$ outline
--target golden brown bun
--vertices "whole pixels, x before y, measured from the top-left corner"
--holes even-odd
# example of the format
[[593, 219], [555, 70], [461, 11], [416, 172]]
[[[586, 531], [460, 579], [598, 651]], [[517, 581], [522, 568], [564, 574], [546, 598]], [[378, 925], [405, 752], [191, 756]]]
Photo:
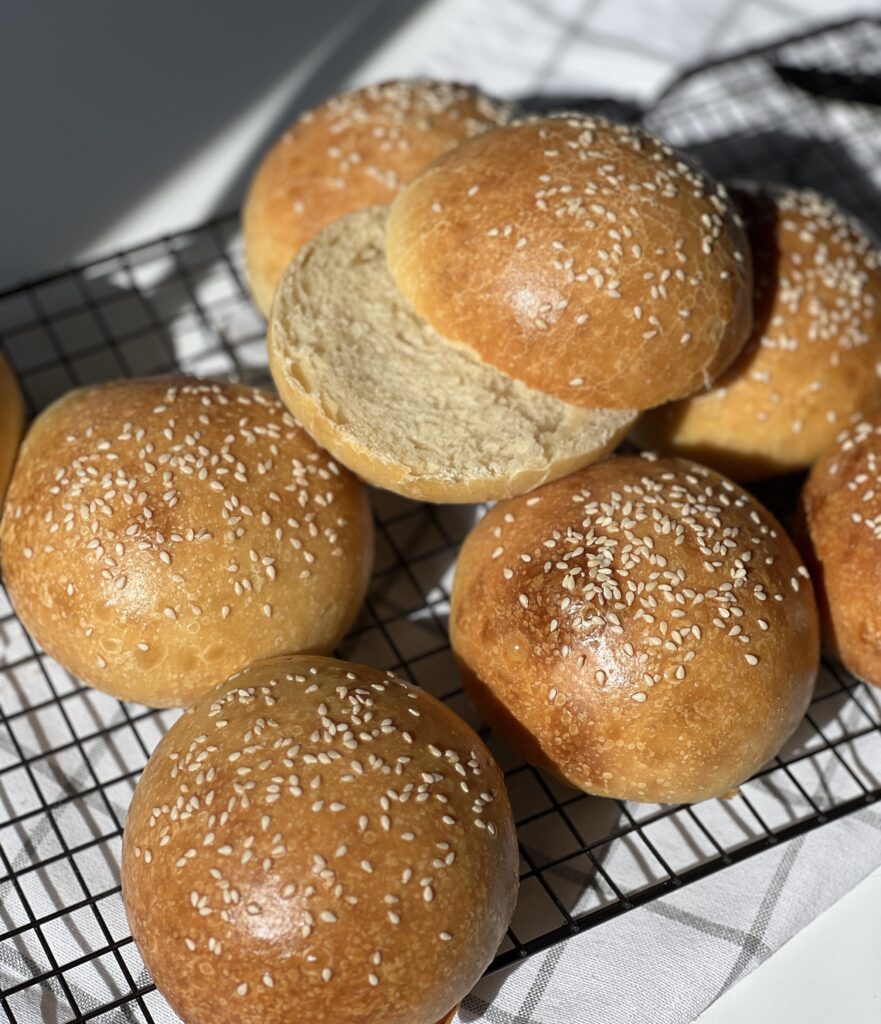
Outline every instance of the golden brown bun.
[[881, 411], [877, 410], [840, 433], [834, 443], [814, 467], [803, 490], [801, 511], [809, 558], [823, 616], [825, 641], [850, 672], [864, 680], [881, 687]]
[[499, 370], [574, 405], [644, 409], [708, 386], [737, 356], [751, 330], [751, 274], [747, 241], [725, 192], [658, 139], [640, 130], [579, 114], [525, 121], [475, 137], [434, 161], [393, 202], [387, 237], [388, 263], [398, 286], [419, 313], [443, 335], [466, 346]]
[[18, 382], [6, 358], [0, 353], [0, 503], [5, 494], [15, 461], [24, 428], [25, 414], [24, 404]]
[[387, 207], [374, 207], [347, 215], [327, 227], [300, 251], [278, 286], [269, 327], [269, 360], [280, 398], [320, 445], [368, 482], [419, 500], [439, 502], [474, 502], [508, 497], [575, 470], [605, 455], [621, 441], [636, 420], [636, 413], [626, 410], [592, 410], [570, 405], [503, 375], [458, 346], [451, 345], [412, 311], [390, 277], [383, 247]]
[[881, 271], [878, 254], [856, 221], [844, 215], [833, 202], [806, 190], [781, 192], [737, 193], [751, 238], [756, 280], [755, 329], [746, 349], [713, 390], [647, 413], [634, 432], [638, 441], [653, 449], [695, 458], [740, 480], [752, 480], [808, 468], [854, 414], [875, 408], [881, 401]]
[[184, 705], [253, 659], [296, 650], [331, 650], [350, 626], [363, 601], [372, 560], [372, 520], [363, 486], [314, 444], [272, 395], [249, 387], [166, 377], [113, 382], [68, 393], [37, 418], [25, 441], [9, 489], [1, 531], [3, 570], [9, 596], [24, 625], [47, 652], [80, 679], [117, 697], [159, 706]]
[[501, 771], [472, 729], [444, 705], [412, 685], [369, 667], [302, 655], [260, 662], [213, 690], [178, 720], [156, 749], [137, 787], [126, 825], [122, 861], [123, 895], [133, 935], [159, 989], [188, 1024], [435, 1024], [470, 990], [492, 959], [510, 921], [516, 899], [518, 862], [514, 825]]
[[652, 802], [693, 802], [730, 793], [775, 754], [797, 726], [809, 702], [819, 660], [818, 625], [811, 584], [793, 546], [773, 516], [736, 485], [706, 468], [680, 460], [653, 460], [633, 456], [613, 458], [492, 509], [467, 538], [457, 565], [451, 608], [451, 637], [470, 695], [491, 726], [528, 759], [586, 791], [603, 796]]
[[379, 83], [338, 96], [302, 116], [269, 151], [255, 174], [243, 211], [243, 229], [248, 280], [257, 306], [268, 317], [277, 283], [296, 252], [323, 227], [343, 215], [371, 205], [389, 203], [399, 189], [434, 158], [474, 134], [509, 120], [509, 106], [491, 100], [475, 89], [457, 84], [424, 80]]

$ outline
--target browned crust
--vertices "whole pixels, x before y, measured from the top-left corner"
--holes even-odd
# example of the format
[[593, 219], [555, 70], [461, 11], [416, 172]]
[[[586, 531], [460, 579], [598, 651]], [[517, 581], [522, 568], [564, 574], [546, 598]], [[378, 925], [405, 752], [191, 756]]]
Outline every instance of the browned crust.
[[854, 414], [871, 410], [881, 402], [881, 268], [876, 250], [859, 225], [832, 202], [809, 191], [738, 193], [750, 235], [757, 284], [754, 333], [742, 354], [712, 390], [647, 413], [634, 430], [638, 442], [659, 451], [693, 458], [741, 480], [754, 480], [810, 467]]
[[881, 411], [875, 411], [842, 432], [811, 472], [802, 495], [801, 510], [804, 538], [823, 613], [824, 642], [851, 673], [876, 686], [881, 685], [881, 538], [875, 524], [881, 522], [881, 487], [878, 474], [881, 457]]
[[519, 863], [513, 819], [501, 771], [471, 728], [432, 696], [374, 669], [316, 657], [290, 657], [259, 663], [202, 698], [162, 739], [137, 788], [126, 825], [122, 859], [123, 896], [133, 936], [160, 990], [188, 1024], [365, 1024], [434, 1024], [471, 989], [493, 957], [514, 911]]
[[417, 80], [379, 83], [334, 97], [301, 117], [267, 153], [253, 178], [243, 211], [244, 244], [249, 282], [257, 306], [268, 317], [275, 288], [295, 252], [323, 227], [343, 215], [368, 206], [389, 203], [403, 185], [439, 154], [474, 134], [508, 119], [508, 106], [490, 100], [476, 89], [451, 83]]
[[663, 143], [637, 129], [575, 114], [551, 119], [534, 119], [489, 132], [436, 159], [393, 202], [387, 237], [389, 265], [401, 291], [438, 332], [470, 348], [499, 370], [574, 405], [644, 409], [697, 391], [717, 377], [738, 354], [751, 329], [751, 271], [748, 246], [734, 209], [723, 191]]
[[17, 379], [5, 357], [0, 353], [0, 505], [5, 494], [17, 455], [25, 424], [25, 411], [23, 398]]
[[[470, 695], [494, 729], [529, 760], [596, 795], [653, 802], [693, 802], [731, 792], [778, 750], [798, 725], [810, 698], [819, 660], [818, 624], [811, 587], [792, 545], [775, 519], [739, 488], [708, 470], [683, 461], [612, 458], [523, 497], [496, 505], [469, 535], [458, 560], [452, 599], [450, 635]], [[734, 542], [730, 554], [724, 554], [724, 538]]]
[[252, 659], [294, 650], [331, 650], [350, 626], [364, 598], [372, 560], [372, 521], [365, 490], [316, 446], [273, 395], [243, 386], [170, 377], [120, 381], [70, 392], [38, 417], [27, 437], [9, 488], [1, 535], [5, 584], [22, 623], [49, 654], [80, 679], [115, 696], [161, 706], [185, 704]]

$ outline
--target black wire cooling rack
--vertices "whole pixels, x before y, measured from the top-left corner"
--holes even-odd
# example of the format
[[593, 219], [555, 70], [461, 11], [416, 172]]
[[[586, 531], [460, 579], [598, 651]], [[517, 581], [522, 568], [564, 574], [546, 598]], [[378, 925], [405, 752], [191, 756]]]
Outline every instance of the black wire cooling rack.
[[[119, 858], [123, 821], [133, 789], [149, 753], [177, 713], [124, 704], [82, 686], [39, 650], [21, 627], [4, 596], [0, 600], [0, 1004], [10, 1022], [166, 1022], [174, 1019], [146, 972], [128, 931], [119, 891]], [[581, 795], [527, 765], [487, 736], [507, 776], [520, 841], [522, 884], [517, 913], [492, 969], [499, 968], [774, 845], [881, 799], [881, 691], [871, 690], [826, 662], [810, 712], [795, 737], [734, 799], [684, 807], [628, 804]], [[51, 275], [0, 296], [0, 341], [18, 374], [32, 413], [71, 387], [121, 375], [140, 375], [179, 370], [205, 376], [230, 376], [256, 383], [267, 381], [263, 324], [246, 296], [236, 218], [231, 216], [69, 271]], [[866, 138], [861, 111], [848, 98], [853, 124], [842, 125], [842, 100], [818, 97], [816, 84], [792, 83], [792, 67], [861, 69], [869, 76], [881, 62], [881, 28], [860, 22], [695, 71], [669, 90], [645, 120], [672, 140], [695, 149], [721, 176], [746, 175], [824, 186], [855, 212], [877, 216], [877, 190], [866, 167], [881, 168], [881, 152], [856, 161], [851, 145], [881, 145]], [[398, 671], [440, 697], [476, 727], [481, 728], [458, 683], [446, 631], [452, 565], [459, 545], [479, 511], [474, 508], [424, 505], [376, 491], [377, 563], [364, 613], [338, 653], [343, 657]]]

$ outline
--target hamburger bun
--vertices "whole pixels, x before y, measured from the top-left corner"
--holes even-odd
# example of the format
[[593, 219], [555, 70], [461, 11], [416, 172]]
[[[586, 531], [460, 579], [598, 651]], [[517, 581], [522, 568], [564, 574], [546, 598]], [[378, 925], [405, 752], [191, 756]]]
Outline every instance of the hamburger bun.
[[654, 450], [695, 458], [740, 480], [754, 480], [810, 467], [854, 414], [867, 411], [881, 404], [881, 268], [878, 253], [858, 223], [827, 199], [809, 191], [762, 189], [737, 193], [751, 240], [756, 279], [755, 329], [744, 351], [713, 389], [647, 413], [635, 430], [636, 439]]
[[114, 696], [158, 706], [184, 705], [254, 659], [291, 651], [332, 649], [353, 622], [364, 597], [372, 559], [372, 522], [365, 491], [357, 481], [314, 444], [271, 394], [242, 385], [201, 382], [179, 376], [118, 381], [68, 392], [38, 417], [28, 434], [10, 484], [0, 533], [4, 579], [11, 602], [26, 628], [52, 657], [82, 680]]
[[369, 206], [390, 202], [399, 189], [435, 157], [469, 137], [509, 120], [509, 106], [493, 101], [474, 88], [424, 79], [376, 84], [337, 96], [304, 115], [287, 131], [263, 159], [252, 181], [243, 211], [243, 228], [248, 281], [257, 306], [268, 316], [276, 286], [293, 255], [323, 227], [344, 214]]
[[24, 401], [16, 377], [4, 355], [0, 354], [0, 503], [5, 494], [13, 468], [24, 429], [25, 417]]
[[725, 191], [669, 146], [640, 129], [576, 113], [521, 121], [468, 140], [429, 164], [393, 201], [386, 240], [390, 270], [397, 285], [419, 315], [446, 338], [465, 347], [499, 371], [572, 405], [643, 410], [707, 387], [736, 358], [752, 329], [750, 251], [736, 212]]
[[456, 569], [450, 621], [452, 643], [469, 693], [490, 726], [528, 760], [583, 790], [600, 796], [659, 803], [693, 802], [730, 794], [779, 750], [796, 728], [810, 700], [819, 658], [819, 629], [810, 580], [794, 548], [775, 519], [741, 488], [710, 470], [687, 461], [630, 457], [612, 458], [536, 491], [495, 506], [465, 540]]
[[802, 493], [800, 524], [819, 598], [826, 644], [852, 674], [871, 684], [881, 687], [881, 411], [877, 410], [846, 428], [813, 468]]
[[369, 482], [412, 498], [440, 502], [469, 502], [509, 497], [577, 469], [609, 452], [629, 430], [637, 415], [627, 410], [591, 410], [570, 405], [501, 374], [460, 347], [451, 345], [409, 307], [389, 277], [383, 242], [388, 209], [376, 207], [349, 215], [324, 229], [295, 259], [279, 286], [269, 328], [270, 367], [282, 400], [316, 440], [340, 461]]
[[122, 891], [132, 933], [160, 991], [187, 1024], [431, 1024], [444, 1018], [480, 978], [505, 934], [517, 894], [518, 855], [513, 820], [501, 772], [475, 733], [448, 708], [418, 688], [377, 670], [324, 658], [292, 656], [257, 663], [205, 695], [177, 721], [155, 750], [137, 787], [125, 829], [122, 860]]

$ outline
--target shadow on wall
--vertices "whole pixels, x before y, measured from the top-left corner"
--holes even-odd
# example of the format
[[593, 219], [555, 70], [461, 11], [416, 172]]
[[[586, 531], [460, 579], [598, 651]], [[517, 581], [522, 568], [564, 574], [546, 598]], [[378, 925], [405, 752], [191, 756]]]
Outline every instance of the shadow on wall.
[[[3, 127], [3, 154], [0, 182], [6, 200], [3, 215], [4, 250], [0, 257], [0, 280], [11, 284], [49, 268], [63, 265], [85, 248], [297, 68], [302, 68], [302, 81], [292, 83], [292, 100], [266, 135], [267, 142], [302, 110], [333, 92], [362, 61], [425, 0], [324, 0], [320, 3], [274, 0], [215, 0], [209, 5], [157, 0], [149, 4], [122, 4], [109, 0], [75, 4], [51, 0], [41, 4], [3, 4], [0, 10], [0, 65], [3, 69], [0, 110]], [[231, 184], [217, 208], [228, 209], [240, 197], [249, 166]]]

